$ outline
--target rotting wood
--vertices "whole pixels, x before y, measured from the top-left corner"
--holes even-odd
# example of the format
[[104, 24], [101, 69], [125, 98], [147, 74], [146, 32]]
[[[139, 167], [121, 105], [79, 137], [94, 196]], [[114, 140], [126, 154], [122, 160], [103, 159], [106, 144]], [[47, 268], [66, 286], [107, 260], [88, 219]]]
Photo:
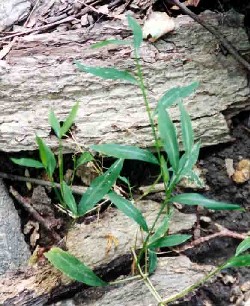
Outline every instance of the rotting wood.
[[[128, 264], [128, 258], [126, 257], [130, 252], [131, 247], [135, 247], [135, 238], [137, 238], [136, 243], [138, 249], [141, 244], [141, 235], [136, 224], [130, 219], [114, 208], [110, 208], [102, 215], [100, 219], [88, 224], [76, 225], [71, 229], [66, 238], [66, 245], [69, 251], [80, 259], [87, 265], [99, 271], [102, 267], [102, 275], [113, 269], [115, 269], [124, 262]], [[49, 265], [44, 263], [39, 266], [30, 267], [25, 270], [19, 270], [5, 274], [0, 277], [0, 305], [39, 305], [38, 302], [42, 305], [46, 303], [52, 297], [59, 296], [66, 292], [70, 291], [75, 286], [80, 287]], [[178, 231], [190, 229], [195, 223], [196, 217], [191, 214], [185, 215], [175, 211], [170, 227], [170, 234]], [[159, 203], [151, 201], [141, 201], [138, 204], [148, 223], [152, 223], [157, 214]], [[109, 247], [109, 240], [113, 237], [118, 241], [117, 245], [113, 244]]]
[[[89, 30], [84, 29], [65, 32], [55, 32], [43, 34], [34, 34], [19, 38], [17, 43], [6, 57], [6, 61], [0, 61], [1, 86], [0, 84], [1, 103], [0, 144], [3, 151], [33, 150], [37, 148], [35, 142], [35, 133], [44, 138], [50, 146], [56, 147], [56, 137], [51, 135], [48, 120], [49, 110], [52, 106], [61, 121], [65, 118], [76, 101], [80, 101], [80, 108], [76, 123], [75, 136], [79, 144], [85, 148], [94, 143], [116, 142], [126, 144], [133, 144], [143, 147], [152, 147], [151, 131], [143, 102], [138, 90], [132, 85], [117, 81], [102, 80], [76, 70], [72, 62], [76, 59], [89, 65], [116, 66], [122, 69], [133, 69], [134, 66], [130, 47], [120, 46], [113, 46], [100, 49], [89, 49], [91, 44], [107, 38], [125, 38], [131, 35], [126, 25], [116, 21], [102, 23]], [[185, 105], [192, 118], [196, 137], [201, 139], [203, 147], [231, 140], [225, 114], [230, 117], [239, 112], [250, 108], [249, 97], [250, 89], [248, 85], [246, 72], [230, 55], [226, 56], [217, 51], [217, 43], [213, 36], [187, 16], [179, 16], [176, 20], [176, 30], [165, 39], [153, 44], [144, 42], [141, 52], [146, 82], [149, 87], [149, 94], [153, 107], [158, 99], [166, 90], [176, 86], [187, 85], [194, 81], [200, 81], [200, 86], [196, 94], [185, 101]], [[243, 27], [231, 27], [226, 24], [220, 25], [221, 31], [234, 46], [243, 51], [249, 49], [248, 39]], [[210, 24], [218, 25], [221, 16], [207, 12], [200, 16], [204, 20], [209, 20]], [[65, 151], [74, 151], [75, 143], [69, 139], [64, 141]], [[173, 118], [178, 121], [178, 111], [173, 109]]]

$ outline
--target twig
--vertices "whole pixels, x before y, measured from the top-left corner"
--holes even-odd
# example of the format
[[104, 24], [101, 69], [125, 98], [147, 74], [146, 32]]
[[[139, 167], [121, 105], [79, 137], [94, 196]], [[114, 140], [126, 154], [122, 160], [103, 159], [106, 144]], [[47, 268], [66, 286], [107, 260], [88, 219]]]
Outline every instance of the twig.
[[250, 71], [250, 63], [244, 59], [235, 47], [227, 40], [225, 36], [212, 26], [208, 24], [203, 22], [200, 17], [199, 17], [185, 6], [186, 5], [182, 3], [178, 0], [170, 0], [170, 2], [175, 4], [177, 6], [185, 13], [201, 25], [216, 37], [217, 39], [226, 50], [244, 67], [249, 71]]
[[53, 229], [51, 224], [45, 219], [34, 209], [30, 203], [29, 199], [22, 197], [11, 185], [10, 190], [10, 192], [14, 197], [23, 207], [23, 208], [31, 214], [33, 218], [37, 220], [42, 227], [46, 230], [51, 233], [52, 236], [58, 244], [62, 239]]
[[179, 253], [183, 252], [187, 250], [195, 247], [201, 244], [217, 237], [229, 237], [241, 240], [243, 240], [249, 235], [245, 234], [240, 234], [232, 231], [219, 225], [216, 226], [220, 227], [220, 231], [213, 234], [209, 235], [205, 237], [202, 237], [191, 242], [190, 243], [178, 248], [176, 248], [173, 250]]
[[[16, 181], [29, 182], [34, 184], [43, 186], [48, 187], [55, 187], [59, 189], [60, 189], [60, 184], [58, 183], [52, 183], [48, 181], [32, 178], [15, 175], [10, 174], [2, 172], [0, 172], [0, 178]], [[88, 189], [86, 187], [78, 186], [72, 186], [71, 189], [73, 193], [81, 195]]]

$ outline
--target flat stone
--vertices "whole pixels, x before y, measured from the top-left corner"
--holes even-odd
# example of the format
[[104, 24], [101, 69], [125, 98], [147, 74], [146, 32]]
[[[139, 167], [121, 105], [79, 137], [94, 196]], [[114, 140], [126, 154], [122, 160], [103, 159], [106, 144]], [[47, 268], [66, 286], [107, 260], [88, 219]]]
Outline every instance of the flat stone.
[[16, 268], [26, 264], [30, 256], [30, 252], [28, 246], [25, 241], [23, 235], [21, 231], [21, 226], [19, 217], [12, 200], [2, 180], [0, 180], [0, 274], [4, 274], [7, 270]]

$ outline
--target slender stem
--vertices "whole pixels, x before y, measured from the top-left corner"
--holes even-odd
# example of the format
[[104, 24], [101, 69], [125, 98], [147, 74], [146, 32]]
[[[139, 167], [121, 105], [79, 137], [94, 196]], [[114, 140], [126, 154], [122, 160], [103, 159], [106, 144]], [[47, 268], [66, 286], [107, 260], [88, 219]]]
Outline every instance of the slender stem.
[[[123, 279], [111, 282], [109, 282], [109, 285], [115, 285], [124, 283], [129, 281], [138, 280], [143, 280], [141, 276], [142, 275], [135, 275], [137, 276], [130, 277]], [[145, 275], [144, 275], [143, 278], [147, 276]]]
[[59, 142], [59, 149], [58, 158], [59, 174], [59, 178], [61, 189], [62, 191], [63, 189], [63, 154], [62, 141], [60, 137]]
[[146, 108], [146, 109], [150, 123], [154, 139], [159, 162], [160, 162], [160, 148], [156, 131], [153, 118], [152, 115], [151, 110], [148, 99], [145, 85], [142, 71], [140, 63], [140, 59], [137, 50], [135, 50], [135, 60], [137, 71], [137, 72], [139, 79], [139, 84], [142, 94]]

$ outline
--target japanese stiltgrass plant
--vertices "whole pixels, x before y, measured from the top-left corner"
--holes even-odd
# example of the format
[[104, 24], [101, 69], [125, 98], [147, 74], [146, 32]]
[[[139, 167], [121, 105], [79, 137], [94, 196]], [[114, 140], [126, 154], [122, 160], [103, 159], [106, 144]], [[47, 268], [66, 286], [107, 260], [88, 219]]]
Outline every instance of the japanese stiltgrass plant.
[[[45, 169], [51, 182], [54, 182], [53, 176], [57, 163], [59, 170], [60, 188], [59, 197], [63, 206], [70, 211], [74, 218], [83, 216], [105, 197], [109, 199], [114, 205], [137, 224], [144, 233], [144, 240], [138, 254], [133, 249], [132, 252], [139, 275], [122, 280], [122, 282], [137, 278], [142, 278], [154, 296], [159, 305], [164, 305], [181, 297], [190, 292], [223, 269], [230, 267], [250, 266], [250, 254], [244, 254], [250, 247], [250, 238], [245, 239], [238, 247], [234, 256], [192, 286], [165, 300], [161, 298], [147, 277], [154, 272], [157, 266], [157, 249], [165, 247], [172, 247], [183, 243], [190, 239], [191, 235], [178, 234], [168, 235], [169, 223], [173, 213], [173, 203], [177, 202], [186, 205], [197, 205], [214, 210], [241, 210], [240, 206], [236, 204], [230, 204], [209, 199], [197, 193], [185, 193], [174, 195], [173, 193], [180, 180], [186, 177], [199, 183], [199, 179], [193, 169], [198, 159], [200, 147], [200, 143], [195, 141], [190, 117], [183, 104], [183, 99], [193, 93], [198, 86], [198, 82], [182, 87], [176, 87], [169, 90], [160, 99], [154, 112], [152, 112], [148, 99], [146, 86], [145, 86], [139, 54], [142, 41], [142, 31], [137, 22], [130, 15], [127, 22], [133, 33], [133, 41], [109, 40], [98, 43], [92, 47], [101, 47], [111, 44], [130, 44], [134, 52], [136, 74], [114, 68], [96, 67], [90, 67], [75, 61], [75, 64], [79, 70], [106, 79], [127, 81], [140, 88], [148, 116], [152, 131], [156, 153], [155, 155], [149, 151], [138, 147], [116, 144], [108, 144], [92, 145], [91, 149], [102, 154], [118, 158], [105, 173], [101, 173], [97, 178], [93, 180], [89, 187], [82, 196], [79, 203], [76, 202], [70, 186], [64, 181], [63, 172], [62, 137], [67, 133], [75, 118], [79, 104], [74, 106], [70, 114], [61, 127], [53, 111], [50, 112], [49, 121], [59, 141], [59, 150], [56, 163], [56, 157], [42, 139], [37, 136], [36, 139], [40, 154], [40, 161], [29, 159], [12, 159], [15, 163], [25, 166]], [[149, 226], [139, 209], [132, 202], [115, 192], [113, 187], [118, 178], [126, 180], [120, 176], [124, 159], [138, 160], [154, 164], [159, 166], [160, 172], [156, 181], [163, 180], [165, 188], [165, 198], [160, 207], [153, 224]], [[88, 267], [71, 254], [54, 246], [50, 251], [44, 254], [54, 266], [73, 279], [77, 280], [91, 286], [105, 286], [109, 284], [101, 279]], [[179, 147], [176, 129], [168, 110], [172, 105], [177, 105], [180, 112], [181, 133], [183, 148], [182, 153]], [[74, 160], [74, 171], [80, 165], [93, 159], [91, 153], [85, 152], [78, 158]], [[154, 123], [154, 116], [157, 116], [157, 128]]]

